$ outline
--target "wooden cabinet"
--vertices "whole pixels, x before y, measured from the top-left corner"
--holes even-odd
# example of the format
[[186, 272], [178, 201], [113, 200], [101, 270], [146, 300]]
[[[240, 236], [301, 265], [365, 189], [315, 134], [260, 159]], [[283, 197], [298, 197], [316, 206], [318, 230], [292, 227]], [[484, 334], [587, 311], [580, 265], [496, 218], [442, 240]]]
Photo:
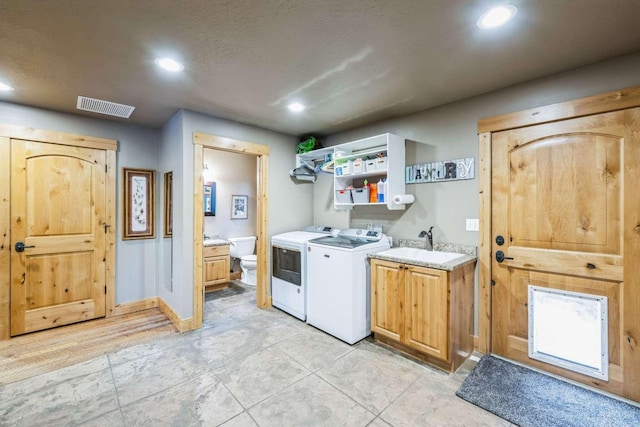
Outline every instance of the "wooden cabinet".
[[230, 279], [230, 264], [229, 245], [216, 246], [204, 247], [203, 252], [204, 263], [203, 280], [205, 291], [211, 291], [221, 289], [226, 287]]
[[458, 268], [451, 272], [402, 263], [391, 262], [377, 259], [371, 259], [371, 319], [372, 323], [371, 328], [377, 340], [449, 371], [455, 371], [473, 350], [473, 299], [474, 263], [469, 263]]

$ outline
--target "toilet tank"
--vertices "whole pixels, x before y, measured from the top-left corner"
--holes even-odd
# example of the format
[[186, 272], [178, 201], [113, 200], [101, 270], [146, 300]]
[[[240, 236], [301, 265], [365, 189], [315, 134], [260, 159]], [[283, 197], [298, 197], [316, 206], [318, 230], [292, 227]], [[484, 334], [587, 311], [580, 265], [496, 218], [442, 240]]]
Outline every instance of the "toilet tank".
[[230, 256], [236, 258], [240, 258], [246, 255], [250, 255], [254, 253], [256, 238], [256, 236], [248, 236], [246, 237], [231, 237], [227, 239], [231, 244], [230, 247]]

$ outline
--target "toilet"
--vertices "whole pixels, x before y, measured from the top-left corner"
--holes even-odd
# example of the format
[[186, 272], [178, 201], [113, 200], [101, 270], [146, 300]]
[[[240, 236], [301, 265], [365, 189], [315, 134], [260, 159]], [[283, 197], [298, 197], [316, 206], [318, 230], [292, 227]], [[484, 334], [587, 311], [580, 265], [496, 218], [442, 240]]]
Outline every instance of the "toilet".
[[246, 237], [232, 237], [227, 239], [231, 243], [230, 248], [230, 255], [231, 257], [240, 259], [241, 269], [242, 270], [241, 281], [250, 286], [256, 286], [257, 257], [254, 253], [256, 238], [256, 236], [250, 236]]

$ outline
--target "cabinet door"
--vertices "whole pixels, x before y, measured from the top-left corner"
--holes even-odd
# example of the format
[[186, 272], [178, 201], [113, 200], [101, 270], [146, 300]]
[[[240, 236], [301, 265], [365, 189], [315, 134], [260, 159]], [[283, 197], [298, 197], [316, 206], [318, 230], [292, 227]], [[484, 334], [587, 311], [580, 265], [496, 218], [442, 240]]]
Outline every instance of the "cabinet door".
[[400, 264], [373, 259], [371, 263], [371, 332], [382, 335], [397, 341], [400, 341], [403, 335], [404, 323], [404, 309], [403, 305], [404, 295], [404, 266]]
[[223, 257], [205, 258], [204, 267], [204, 285], [211, 285], [221, 283], [229, 282], [229, 256], [221, 256]]
[[405, 300], [406, 306], [405, 311], [406, 333], [404, 343], [415, 349], [445, 361], [449, 361], [449, 308], [448, 285], [448, 275], [446, 271], [417, 267], [410, 267], [405, 273]]

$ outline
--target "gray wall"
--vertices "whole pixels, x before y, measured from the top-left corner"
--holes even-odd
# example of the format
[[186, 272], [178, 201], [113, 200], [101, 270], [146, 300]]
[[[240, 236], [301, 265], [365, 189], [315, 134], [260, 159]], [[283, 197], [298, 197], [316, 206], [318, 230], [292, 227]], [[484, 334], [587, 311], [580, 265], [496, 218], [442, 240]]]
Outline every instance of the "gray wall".
[[7, 103], [0, 103], [0, 123], [17, 125], [118, 140], [117, 167], [117, 194], [116, 211], [117, 215], [116, 234], [116, 303], [135, 301], [157, 296], [156, 288], [158, 271], [157, 239], [122, 241], [122, 167], [156, 169], [158, 162], [158, 131], [150, 128], [112, 121], [101, 120]]
[[[407, 165], [411, 164], [468, 157], [478, 158], [477, 121], [482, 118], [526, 109], [640, 85], [640, 53], [636, 53], [468, 99], [436, 108], [332, 135], [324, 139], [326, 145], [334, 145], [386, 132], [393, 133], [408, 138], [406, 159]], [[384, 232], [394, 237], [394, 242], [399, 238], [416, 239], [419, 232], [434, 224], [434, 241], [478, 245], [478, 232], [465, 232], [465, 218], [478, 218], [478, 185], [477, 168], [475, 180], [407, 185], [407, 193], [415, 194], [416, 200], [406, 211], [388, 211], [381, 207], [356, 207], [351, 214], [351, 227], [361, 227], [368, 222], [378, 222], [384, 225]], [[332, 215], [329, 210], [321, 215], [326, 218]], [[314, 197], [326, 197], [323, 193]]]
[[174, 226], [179, 221], [184, 233], [179, 243], [174, 232], [174, 289], [171, 307], [183, 318], [191, 317], [193, 313], [193, 241], [194, 233], [201, 233], [201, 230], [193, 231], [193, 207], [192, 196], [194, 191], [192, 174], [193, 168], [193, 133], [198, 132], [267, 145], [270, 147], [269, 166], [269, 184], [268, 233], [270, 237], [274, 234], [301, 228], [312, 221], [313, 191], [309, 187], [295, 183], [288, 175], [288, 170], [295, 166], [295, 147], [298, 139], [292, 136], [244, 124], [185, 110], [182, 114], [182, 145], [184, 180], [180, 185], [182, 194], [180, 209], [174, 210]]
[[[470, 157], [478, 158], [477, 121], [482, 118], [555, 103], [633, 86], [640, 85], [640, 52], [541, 79], [421, 112], [377, 123], [326, 137], [324, 145], [334, 145], [386, 132], [394, 133], [416, 143], [408, 142], [406, 164]], [[396, 238], [415, 238], [420, 231], [430, 225], [435, 225], [434, 240], [477, 245], [478, 233], [465, 231], [465, 218], [478, 218], [478, 184], [476, 167], [476, 179], [466, 181], [414, 184], [407, 185], [407, 192], [416, 195], [416, 202], [406, 210], [393, 214], [381, 207], [356, 207], [350, 216], [352, 226], [376, 219], [387, 220], [384, 230]]]

